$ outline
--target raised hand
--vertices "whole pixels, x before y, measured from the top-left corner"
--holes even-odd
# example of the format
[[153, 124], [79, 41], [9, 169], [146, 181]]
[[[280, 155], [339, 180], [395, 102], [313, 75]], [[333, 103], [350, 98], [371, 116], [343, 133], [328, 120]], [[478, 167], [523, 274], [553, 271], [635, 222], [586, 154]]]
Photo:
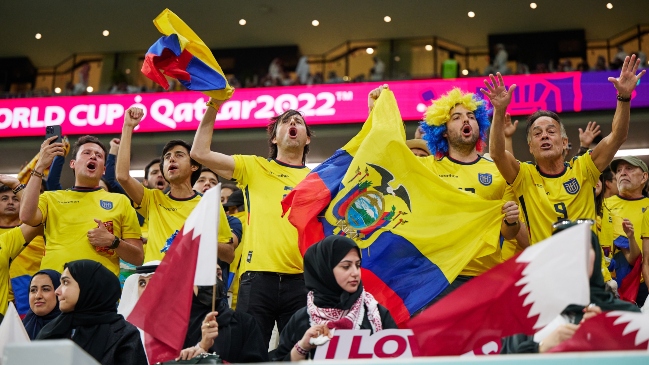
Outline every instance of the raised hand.
[[20, 181], [15, 177], [4, 174], [0, 174], [0, 184], [4, 185], [12, 189], [16, 188], [20, 183]]
[[109, 153], [116, 156], [119, 150], [120, 143], [120, 139], [118, 138], [113, 138], [110, 142], [110, 149]]
[[511, 115], [508, 113], [505, 114], [505, 118], [504, 131], [505, 137], [510, 138], [514, 135], [519, 121], [515, 120], [512, 124]]
[[595, 137], [601, 134], [600, 126], [594, 121], [590, 121], [587, 126], [585, 130], [579, 129], [579, 134], [580, 146], [587, 148], [592, 144]]
[[40, 152], [40, 156], [35, 169], [42, 173], [44, 169], [49, 168], [55, 156], [65, 156], [65, 152], [63, 143], [59, 142], [51, 143], [59, 137], [53, 136], [44, 141], [41, 146]]
[[139, 124], [144, 115], [144, 113], [143, 109], [134, 107], [130, 107], [125, 113], [124, 126], [127, 126], [133, 128], [137, 127]]
[[507, 106], [510, 104], [514, 90], [516, 89], [516, 85], [512, 84], [508, 90], [505, 84], [502, 75], [499, 73], [496, 74], [497, 78], [492, 74], [489, 75], [489, 79], [491, 80], [491, 83], [485, 78], [484, 83], [487, 88], [487, 90], [481, 88], [480, 91], [488, 98], [495, 109], [506, 110]]
[[632, 222], [628, 219], [624, 218], [622, 224], [622, 228], [624, 231], [628, 238], [634, 237], [634, 228]]
[[630, 97], [637, 84], [639, 79], [645, 74], [646, 70], [642, 69], [640, 73], [636, 74], [637, 71], [640, 65], [640, 59], [636, 58], [635, 54], [630, 57], [628, 55], [624, 61], [619, 78], [608, 77], [608, 81], [612, 82], [617, 90], [619, 95], [623, 97]]
[[389, 88], [387, 84], [384, 84], [377, 88], [372, 90], [368, 95], [368, 108], [370, 112], [371, 112], [374, 106], [375, 101], [378, 99], [382, 91]]

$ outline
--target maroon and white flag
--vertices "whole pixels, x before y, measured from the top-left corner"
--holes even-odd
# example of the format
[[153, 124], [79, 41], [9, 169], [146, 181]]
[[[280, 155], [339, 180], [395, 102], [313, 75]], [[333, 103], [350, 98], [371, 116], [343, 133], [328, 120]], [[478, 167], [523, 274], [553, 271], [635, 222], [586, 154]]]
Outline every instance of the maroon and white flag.
[[170, 247], [139, 300], [128, 317], [128, 321], [145, 332], [145, 347], [148, 359], [151, 364], [172, 360], [178, 357], [183, 345], [188, 326], [194, 285], [209, 286], [216, 284], [217, 256], [217, 228], [219, 224], [220, 194], [220, 183], [217, 186], [207, 191], [191, 213], [173, 241]]
[[548, 324], [570, 304], [589, 305], [589, 278], [587, 267], [591, 237], [590, 224], [581, 224], [565, 230], [528, 248], [514, 257], [466, 283], [410, 321], [407, 326], [412, 329], [419, 345], [421, 356], [434, 356], [480, 354], [491, 354], [500, 352], [501, 338], [516, 334], [533, 334]]
[[603, 313], [585, 321], [580, 326], [571, 339], [567, 340], [550, 350], [552, 352], [593, 351], [643, 350], [649, 350], [649, 316], [645, 313], [640, 313], [624, 311], [613, 311]]

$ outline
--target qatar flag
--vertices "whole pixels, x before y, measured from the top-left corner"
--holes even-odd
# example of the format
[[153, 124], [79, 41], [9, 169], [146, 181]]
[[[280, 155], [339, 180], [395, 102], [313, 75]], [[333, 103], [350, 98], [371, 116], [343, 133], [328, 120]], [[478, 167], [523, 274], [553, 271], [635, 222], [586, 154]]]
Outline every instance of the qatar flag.
[[412, 330], [419, 346], [421, 356], [440, 356], [499, 353], [501, 338], [517, 334], [533, 334], [548, 324], [570, 304], [589, 305], [589, 278], [587, 267], [591, 236], [590, 224], [581, 224], [565, 230], [528, 248], [516, 256], [468, 282], [407, 323]]
[[189, 216], [175, 238], [166, 254], [139, 300], [128, 317], [128, 321], [145, 332], [145, 347], [148, 359], [151, 364], [172, 360], [178, 357], [183, 346], [188, 326], [194, 285], [201, 286], [211, 286], [216, 284], [217, 262], [217, 230], [219, 218], [221, 183], [206, 192]]
[[641, 350], [649, 351], [649, 317], [646, 313], [642, 313], [623, 311], [613, 311], [603, 313], [585, 321], [580, 326], [571, 339], [567, 340], [550, 350], [550, 352], [595, 351]]

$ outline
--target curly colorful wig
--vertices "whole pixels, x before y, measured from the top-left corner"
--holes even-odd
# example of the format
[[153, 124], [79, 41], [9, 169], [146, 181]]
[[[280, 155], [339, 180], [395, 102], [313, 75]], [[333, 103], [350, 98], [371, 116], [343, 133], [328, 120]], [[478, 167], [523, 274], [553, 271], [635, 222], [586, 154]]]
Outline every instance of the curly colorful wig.
[[488, 110], [486, 103], [482, 98], [475, 94], [471, 93], [464, 93], [458, 88], [454, 88], [443, 96], [433, 101], [431, 106], [428, 107], [424, 115], [424, 119], [420, 124], [425, 134], [423, 138], [426, 142], [432, 154], [439, 158], [448, 154], [449, 147], [448, 142], [444, 135], [447, 130], [446, 124], [450, 118], [450, 111], [457, 105], [462, 105], [469, 110], [473, 111], [479, 126], [479, 139], [476, 144], [476, 151], [481, 152], [486, 145], [487, 139], [487, 132], [490, 126], [490, 121], [489, 116], [492, 110]]

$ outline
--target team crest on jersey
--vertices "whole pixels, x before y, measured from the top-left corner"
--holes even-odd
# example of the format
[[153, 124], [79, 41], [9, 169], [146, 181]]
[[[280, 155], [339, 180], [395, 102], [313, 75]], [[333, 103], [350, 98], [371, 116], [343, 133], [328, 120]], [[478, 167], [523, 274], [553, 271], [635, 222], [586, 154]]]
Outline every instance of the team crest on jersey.
[[580, 186], [576, 178], [572, 178], [567, 181], [563, 183], [563, 185], [565, 189], [569, 194], [574, 195], [578, 193], [580, 189]]
[[478, 173], [478, 179], [481, 184], [485, 186], [488, 186], [492, 184], [493, 177], [492, 174], [488, 173]]
[[100, 200], [100, 205], [103, 209], [107, 210], [111, 210], [113, 207], [113, 202], [109, 201]]

